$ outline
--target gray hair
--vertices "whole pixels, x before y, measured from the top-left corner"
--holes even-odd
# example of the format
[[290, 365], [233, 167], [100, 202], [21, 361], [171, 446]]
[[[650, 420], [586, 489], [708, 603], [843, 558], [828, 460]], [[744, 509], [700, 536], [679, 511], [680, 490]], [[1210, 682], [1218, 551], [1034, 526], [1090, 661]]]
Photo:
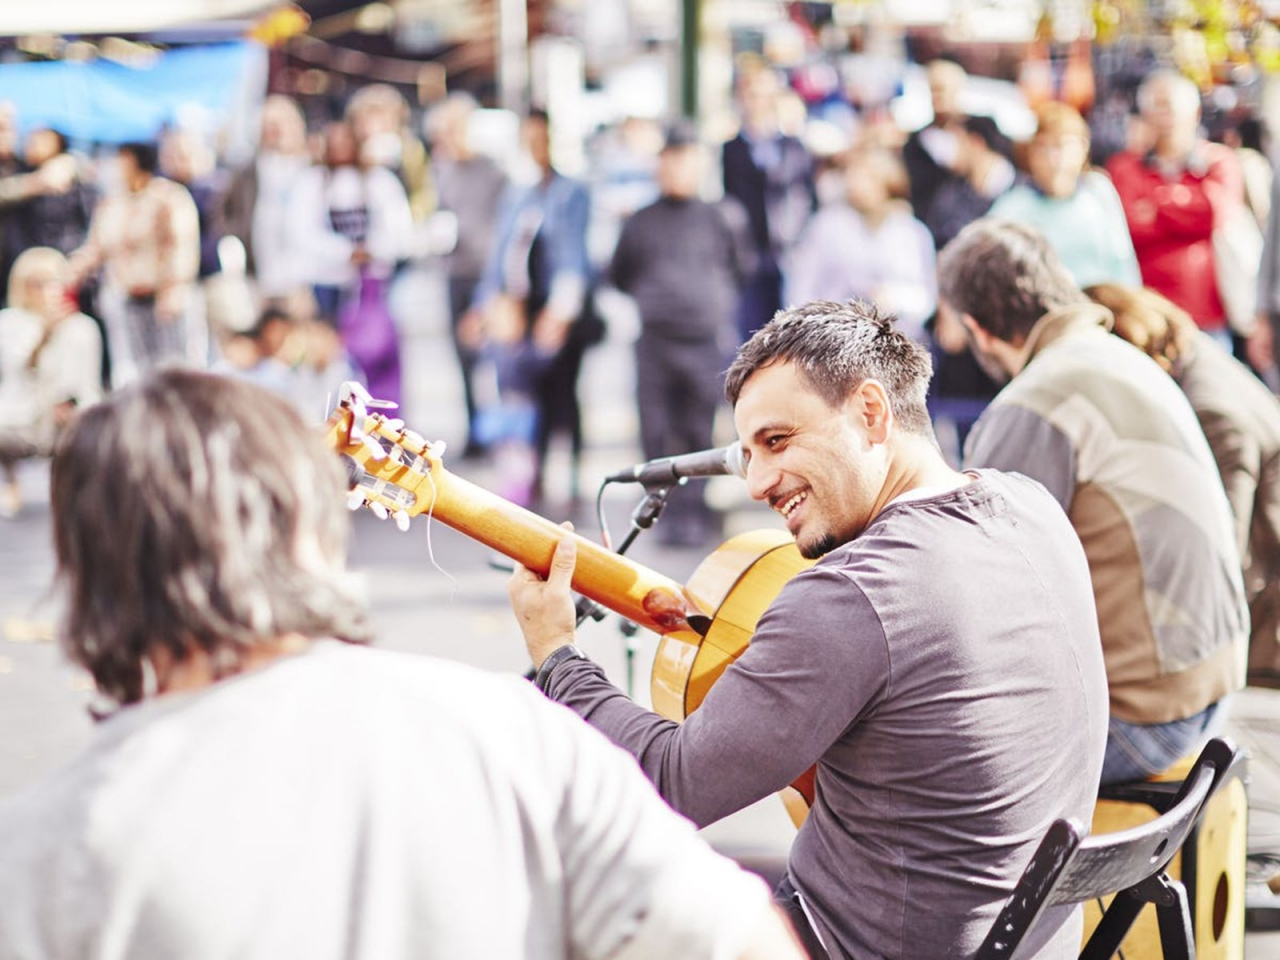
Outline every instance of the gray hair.
[[1199, 113], [1201, 105], [1200, 91], [1192, 80], [1176, 70], [1169, 68], [1161, 68], [1153, 71], [1144, 78], [1137, 91], [1136, 100], [1140, 114], [1151, 113], [1152, 107], [1153, 91], [1162, 86], [1168, 86], [1174, 99], [1189, 112]]
[[171, 369], [84, 411], [63, 436], [52, 466], [52, 500], [58, 581], [67, 601], [59, 636], [70, 657], [90, 671], [102, 693], [123, 705], [142, 698], [145, 661], [160, 649], [179, 662], [199, 650], [209, 655], [216, 677], [234, 673], [251, 649], [290, 633], [360, 642], [367, 638], [364, 609], [354, 598], [344, 567], [349, 525], [343, 503], [345, 481], [338, 458], [283, 400], [252, 384], [207, 374]]
[[941, 252], [938, 263], [939, 299], [960, 314], [971, 315], [980, 327], [1000, 340], [1015, 344], [1021, 344], [1041, 317], [1052, 310], [1088, 301], [1044, 236], [1034, 228], [1012, 221], [983, 217], [965, 227]]

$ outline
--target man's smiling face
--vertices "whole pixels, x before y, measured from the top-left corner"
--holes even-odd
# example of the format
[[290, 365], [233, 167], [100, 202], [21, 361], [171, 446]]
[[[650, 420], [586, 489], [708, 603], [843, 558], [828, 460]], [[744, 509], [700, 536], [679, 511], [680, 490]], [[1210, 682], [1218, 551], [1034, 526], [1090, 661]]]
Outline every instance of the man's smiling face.
[[886, 474], [882, 447], [872, 443], [865, 421], [862, 398], [856, 390], [838, 407], [829, 406], [793, 363], [776, 363], [757, 370], [744, 384], [734, 410], [735, 425], [747, 459], [747, 482], [752, 498], [766, 502], [783, 516], [803, 555], [812, 560], [855, 538], [870, 522]]

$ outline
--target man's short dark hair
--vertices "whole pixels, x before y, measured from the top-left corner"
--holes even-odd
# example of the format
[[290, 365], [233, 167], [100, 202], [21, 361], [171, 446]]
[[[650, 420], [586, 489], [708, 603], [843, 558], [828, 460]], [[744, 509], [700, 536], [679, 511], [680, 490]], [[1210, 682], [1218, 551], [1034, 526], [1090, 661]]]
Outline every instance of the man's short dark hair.
[[153, 175], [157, 173], [159, 156], [158, 148], [154, 143], [140, 142], [127, 142], [119, 144], [118, 153], [127, 154], [132, 157], [139, 170], [145, 173]]
[[345, 477], [338, 458], [283, 400], [252, 384], [209, 374], [171, 370], [126, 389], [82, 413], [65, 434], [52, 464], [52, 501], [58, 580], [67, 600], [60, 636], [71, 657], [91, 672], [101, 692], [122, 704], [137, 701], [144, 693], [145, 661], [161, 650], [178, 662], [199, 650], [209, 655], [216, 677], [234, 673], [251, 649], [290, 633], [358, 642], [367, 638], [364, 609], [353, 597], [344, 566], [349, 525], [343, 503]]
[[855, 300], [840, 303], [820, 300], [780, 312], [743, 345], [726, 374], [725, 398], [735, 406], [747, 380], [757, 371], [777, 363], [794, 363], [805, 379], [830, 407], [839, 407], [864, 380], [874, 379], [884, 384], [896, 422], [904, 431], [933, 438], [933, 428], [925, 402], [933, 367], [928, 350], [896, 328], [894, 316], [881, 314], [874, 304]]
[[958, 313], [971, 315], [982, 329], [1003, 341], [1019, 345], [1042, 316], [1058, 308], [1088, 301], [1043, 235], [1029, 226], [986, 217], [967, 226], [944, 248], [939, 259], [939, 298]]

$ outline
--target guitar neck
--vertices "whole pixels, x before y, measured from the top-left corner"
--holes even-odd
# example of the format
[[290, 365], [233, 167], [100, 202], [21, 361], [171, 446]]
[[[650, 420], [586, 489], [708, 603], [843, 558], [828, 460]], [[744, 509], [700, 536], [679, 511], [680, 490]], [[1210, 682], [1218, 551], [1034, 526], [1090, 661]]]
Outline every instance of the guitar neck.
[[577, 561], [572, 583], [574, 589], [602, 605], [652, 631], [668, 634], [690, 629], [689, 618], [702, 616], [679, 583], [598, 545], [447, 471], [439, 458], [422, 444], [379, 427], [376, 435], [392, 441], [404, 454], [385, 459], [373, 457], [367, 443], [352, 440], [350, 414], [330, 419], [327, 439], [333, 448], [360, 464], [373, 485], [366, 491], [372, 500], [393, 499], [409, 493], [400, 503], [409, 516], [426, 515], [546, 576], [557, 542], [569, 534], [577, 541]]
[[[496, 550], [543, 575], [548, 571], [556, 545], [568, 532], [556, 524], [444, 470], [432, 471], [436, 484], [432, 515], [460, 532]], [[664, 634], [687, 627], [688, 603], [682, 585], [574, 533], [578, 553], [573, 580], [574, 589], [646, 628]]]

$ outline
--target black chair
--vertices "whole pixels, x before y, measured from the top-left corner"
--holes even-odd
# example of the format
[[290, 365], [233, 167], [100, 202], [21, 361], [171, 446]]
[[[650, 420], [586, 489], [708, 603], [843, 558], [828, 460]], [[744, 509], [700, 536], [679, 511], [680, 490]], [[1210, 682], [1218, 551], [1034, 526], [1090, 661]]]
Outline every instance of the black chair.
[[977, 953], [976, 960], [1010, 960], [1046, 909], [1084, 903], [1112, 894], [1116, 895], [1080, 955], [1081, 960], [1103, 960], [1114, 956], [1145, 903], [1155, 903], [1163, 955], [1168, 960], [1194, 960], [1191, 917], [1185, 886], [1167, 876], [1166, 868], [1200, 818], [1206, 804], [1238, 756], [1235, 746], [1221, 737], [1207, 743], [1168, 810], [1150, 823], [1115, 833], [1084, 837], [1080, 823], [1069, 818], [1054, 821]]

